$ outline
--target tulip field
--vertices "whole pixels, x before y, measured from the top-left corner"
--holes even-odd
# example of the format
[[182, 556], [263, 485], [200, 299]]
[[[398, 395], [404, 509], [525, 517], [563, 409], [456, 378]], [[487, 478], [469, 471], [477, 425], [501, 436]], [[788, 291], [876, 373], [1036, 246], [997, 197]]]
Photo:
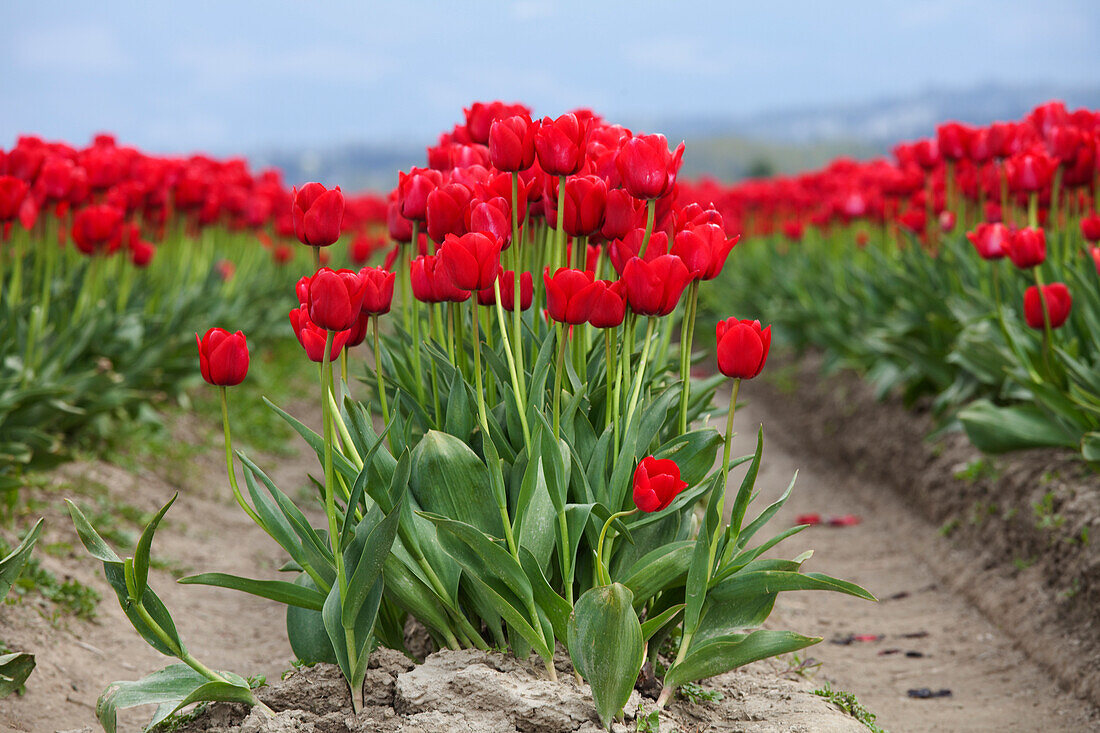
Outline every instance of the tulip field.
[[[297, 665], [335, 664], [350, 693], [352, 715], [370, 707], [370, 661], [380, 647], [414, 655], [406, 629], [417, 627], [433, 649], [497, 651], [537, 661], [545, 680], [557, 680], [563, 657], [603, 728], [620, 721], [637, 685], [654, 711], [677, 706], [676, 692], [750, 663], [797, 652], [822, 640], [767, 622], [780, 591], [824, 590], [874, 602], [874, 589], [801, 567], [809, 557], [803, 529], [771, 522], [796, 485], [771, 504], [756, 500], [765, 431], [735, 420], [743, 382], [766, 377], [773, 344], [789, 358], [812, 347], [832, 370], [853, 369], [880, 392], [933, 410], [941, 430], [963, 430], [976, 448], [993, 454], [1038, 447], [1068, 450], [1090, 465], [1100, 463], [1100, 352], [1090, 335], [1100, 329], [1100, 114], [1049, 102], [1022, 119], [979, 128], [946, 122], [927, 140], [898, 144], [889, 160], [839, 160], [815, 173], [732, 183], [680, 180], [685, 145], [624, 128], [585, 109], [539, 120], [523, 104], [475, 103], [384, 196], [343, 192], [338, 181], [285, 183], [277, 171], [252, 171], [244, 160], [146, 155], [103, 134], [83, 149], [27, 136], [0, 154], [0, 485], [10, 514], [29, 500], [34, 476], [203, 389], [219, 397], [221, 413], [198, 415], [224, 435], [224, 495], [266, 535], [275, 572], [256, 578], [195, 566], [178, 582], [248, 593], [286, 608], [284, 634]], [[150, 571], [158, 530], [177, 498], [166, 495], [134, 543], [124, 546], [75, 503], [66, 505], [80, 543], [98, 562], [134, 632], [171, 663], [137, 680], [106, 681], [94, 715], [108, 732], [148, 704], [154, 726], [206, 702], [236, 703], [261, 720], [278, 714], [241, 669], [217, 670], [190, 650]], [[242, 385], [265, 366], [256, 353], [293, 336], [312, 412], [268, 401], [270, 425], [287, 425], [315, 465], [307, 492], [278, 482], [277, 457], [252, 455], [233, 442]], [[0, 656], [0, 693], [35, 685], [33, 648]], [[0, 565], [0, 591], [6, 591], [35, 548], [38, 524]], [[735, 426], [755, 436], [755, 453], [732, 455]]]

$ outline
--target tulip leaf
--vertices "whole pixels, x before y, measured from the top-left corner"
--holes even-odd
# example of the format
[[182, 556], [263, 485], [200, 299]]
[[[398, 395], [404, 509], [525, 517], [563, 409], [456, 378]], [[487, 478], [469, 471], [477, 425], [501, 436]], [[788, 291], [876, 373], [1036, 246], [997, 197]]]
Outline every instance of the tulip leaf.
[[642, 627], [643, 641], [647, 642], [659, 631], [664, 627], [685, 608], [685, 604], [675, 604], [657, 615], [647, 619], [641, 626]]
[[735, 499], [727, 532], [727, 541], [738, 542], [738, 538], [748, 506], [753, 496], [753, 492], [761, 461], [763, 447], [762, 424], [758, 429], [757, 445], [750, 466], [742, 480]]
[[552, 627], [554, 637], [566, 644], [568, 636], [569, 617], [572, 610], [568, 602], [552, 589], [546, 579], [539, 562], [531, 552], [525, 547], [520, 547], [519, 552], [521, 564], [531, 584], [535, 601], [539, 609], [544, 612]]
[[223, 573], [211, 572], [180, 578], [177, 582], [184, 584], [192, 584], [233, 589], [288, 605], [318, 611], [322, 609], [325, 597], [320, 591], [302, 586], [289, 581], [251, 579]]
[[445, 550], [467, 571], [483, 579], [494, 578], [500, 581], [524, 603], [520, 608], [526, 608], [533, 600], [531, 585], [521, 566], [508, 552], [500, 542], [468, 524], [438, 515], [422, 512], [422, 516], [435, 524], [439, 530], [440, 541]]
[[464, 442], [452, 435], [433, 430], [426, 433], [414, 451], [410, 488], [419, 506], [428, 511], [466, 523], [495, 536], [503, 536], [499, 508], [494, 498], [486, 465]]
[[474, 412], [465, 381], [462, 376], [460, 371], [455, 370], [450, 383], [445, 414], [444, 431], [464, 441], [468, 439], [474, 428], [475, 421]]
[[665, 443], [653, 453], [653, 457], [659, 459], [670, 459], [676, 462], [681, 472], [681, 478], [690, 486], [694, 486], [703, 480], [714, 465], [719, 446], [723, 443], [723, 436], [712, 428], [703, 428], [680, 435]]
[[[321, 611], [308, 609], [294, 605], [288, 605], [286, 615], [287, 636], [293, 653], [299, 659], [308, 664], [322, 663], [339, 664], [327, 632]], [[301, 575], [294, 581], [295, 585], [317, 593], [322, 593], [307, 575]]]
[[685, 658], [668, 670], [664, 680], [664, 685], [675, 688], [686, 683], [712, 677], [752, 662], [781, 654], [793, 652], [820, 642], [820, 638], [803, 636], [792, 632], [763, 629], [746, 635], [740, 634], [718, 637], [701, 644], [693, 644]]
[[612, 720], [620, 713], [631, 695], [643, 661], [644, 644], [642, 627], [632, 605], [633, 595], [628, 588], [617, 582], [607, 586], [592, 587], [577, 600], [569, 625], [568, 645], [574, 665], [590, 686], [598, 715], [605, 728], [609, 728]]
[[1030, 404], [999, 407], [983, 399], [974, 401], [959, 412], [958, 416], [969, 439], [979, 450], [989, 453], [1001, 453], [1037, 447], [1077, 447], [1080, 436], [1064, 428], [1061, 423], [1051, 418], [1038, 407]]
[[684, 540], [660, 546], [646, 554], [638, 560], [623, 574], [625, 578], [622, 582], [640, 602], [645, 602], [660, 592], [671, 586], [682, 583], [686, 575], [696, 544], [696, 540]]
[[142, 596], [147, 585], [152, 538], [160, 522], [167, 511], [178, 497], [177, 492], [158, 512], [145, 527], [136, 546], [133, 562], [134, 587], [132, 591], [132, 597], [136, 599]]
[[44, 519], [39, 519], [22, 540], [19, 545], [0, 561], [0, 602], [5, 597], [14, 583], [18, 578], [25, 564], [31, 553], [44, 525]]
[[96, 707], [97, 718], [107, 733], [114, 733], [117, 726], [117, 711], [141, 705], [155, 704], [163, 707], [157, 709], [157, 714], [147, 727], [151, 727], [169, 716], [176, 705], [209, 680], [185, 664], [180, 663], [170, 665], [137, 681], [118, 681], [110, 683], [99, 698]]
[[[347, 584], [347, 597], [341, 600], [341, 624], [346, 627], [351, 627], [359, 616], [364, 604], [381, 575], [385, 559], [390, 553], [397, 534], [398, 522], [402, 508], [400, 502], [385, 518], [366, 533], [367, 525], [366, 521], [362, 522], [356, 530], [356, 535], [365, 534], [360, 555], [356, 561]], [[356, 558], [344, 558], [349, 561]]]
[[766, 508], [748, 525], [737, 535], [736, 546], [739, 549], [743, 548], [756, 532], [766, 524], [785, 503], [789, 497], [797, 479], [798, 474], [797, 469], [783, 494], [774, 502]]
[[22, 652], [14, 652], [0, 655], [0, 699], [14, 692], [18, 692], [22, 690], [26, 681], [35, 668], [36, 662], [33, 654]]

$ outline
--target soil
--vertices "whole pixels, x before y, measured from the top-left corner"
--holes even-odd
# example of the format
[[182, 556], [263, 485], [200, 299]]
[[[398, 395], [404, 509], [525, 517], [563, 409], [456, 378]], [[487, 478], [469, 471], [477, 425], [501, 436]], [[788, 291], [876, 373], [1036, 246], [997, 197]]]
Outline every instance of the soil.
[[[184, 574], [214, 570], [252, 577], [275, 577], [281, 549], [238, 508], [228, 487], [224, 454], [217, 450], [197, 457], [176, 475], [165, 475], [169, 467], [152, 465], [134, 473], [103, 461], [78, 461], [61, 466], [51, 477], [55, 486], [40, 490], [35, 498], [45, 502], [46, 528], [37, 547], [66, 542], [74, 549], [59, 557], [37, 550], [34, 556], [60, 579], [74, 579], [99, 591], [102, 597], [94, 622], [71, 618], [52, 623], [42, 605], [31, 602], [0, 606], [0, 638], [12, 649], [34, 652], [38, 664], [28, 681], [25, 694], [0, 700], [0, 730], [35, 732], [98, 727], [94, 710], [99, 695], [111, 680], [135, 680], [172, 662], [149, 647], [128, 622], [102, 574], [102, 565], [87, 554], [79, 542], [62, 499], [69, 496], [68, 485], [92, 482], [105, 486], [110, 501], [127, 504], [145, 512], [155, 512], [178, 490], [179, 496], [157, 532], [152, 549], [153, 558], [169, 558], [183, 564]], [[232, 670], [246, 676], [260, 674], [277, 679], [294, 658], [285, 635], [285, 611], [279, 605], [240, 592], [194, 585], [178, 585], [170, 571], [152, 569], [149, 582], [172, 613], [183, 640], [193, 654], [213, 668]], [[302, 452], [276, 459], [257, 457], [278, 485], [293, 496], [307, 481], [307, 471], [316, 471], [316, 457]], [[193, 442], [206, 431], [221, 428], [217, 416], [185, 416], [171, 426], [174, 440]], [[120, 731], [137, 731], [152, 713], [124, 711], [120, 714]], [[315, 408], [304, 404], [292, 406], [291, 411], [300, 416]], [[133, 547], [115, 547], [120, 554], [132, 554]]]
[[[932, 428], [931, 416], [893, 401], [877, 402], [868, 387], [851, 374], [822, 378], [813, 358], [789, 366], [780, 388], [761, 379], [742, 385], [735, 456], [753, 451], [757, 423], [765, 425], [765, 453], [758, 485], [762, 503], [784, 490], [795, 470], [800, 470], [795, 490], [775, 526], [792, 526], [798, 514], [819, 513], [823, 519], [855, 513], [862, 523], [846, 527], [813, 526], [787, 542], [786, 556], [810, 547], [817, 553], [804, 567], [858, 582], [880, 598], [877, 605], [833, 593], [784, 594], [772, 619], [802, 633], [824, 636], [827, 641], [805, 652], [823, 662], [819, 676], [853, 693], [878, 716], [880, 726], [897, 731], [1100, 730], [1100, 633], [1100, 550], [1080, 539], [1083, 526], [1100, 532], [1100, 480], [1065, 453], [1037, 451], [996, 458], [982, 457], [960, 433], [946, 433], [936, 441], [925, 441]], [[952, 690], [949, 698], [913, 699], [909, 689]], [[882, 639], [846, 643], [854, 633]], [[974, 480], [975, 466], [989, 466]]]
[[[260, 692], [261, 699], [277, 713], [272, 717], [234, 705], [214, 704], [180, 730], [187, 733], [280, 733], [284, 731], [310, 731], [318, 733], [597, 733], [600, 729], [587, 685], [575, 683], [567, 657], [561, 652], [556, 660], [559, 681], [548, 681], [540, 663], [477, 650], [441, 651], [429, 655], [423, 664], [417, 664], [395, 651], [380, 649], [372, 657], [366, 683], [367, 705], [357, 714], [352, 711], [346, 686], [337, 668], [328, 664], [298, 671]], [[679, 730], [683, 733], [720, 732], [857, 733], [865, 728], [812, 691], [813, 685], [804, 678], [783, 676], [785, 665], [772, 659], [708, 680], [707, 688], [722, 694], [717, 702], [673, 701], [660, 717], [661, 731]], [[634, 731], [639, 708], [653, 710], [653, 701], [642, 699], [636, 691], [624, 711], [624, 722], [612, 724], [614, 733]]]

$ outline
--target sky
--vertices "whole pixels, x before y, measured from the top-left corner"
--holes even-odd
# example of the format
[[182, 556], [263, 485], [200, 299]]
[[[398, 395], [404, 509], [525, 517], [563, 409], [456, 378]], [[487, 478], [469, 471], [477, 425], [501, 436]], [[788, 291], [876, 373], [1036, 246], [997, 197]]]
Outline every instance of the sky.
[[0, 147], [10, 146], [21, 132], [83, 144], [97, 131], [113, 131], [124, 141], [157, 152], [246, 152], [259, 149], [328, 147], [348, 143], [427, 143], [462, 118], [462, 107], [479, 98], [524, 101], [542, 116], [588, 105], [614, 121], [694, 117], [735, 117], [783, 108], [864, 101], [937, 89], [964, 89], [984, 83], [1100, 86], [1100, 3], [1088, 1], [936, 0], [927, 2], [685, 1], [669, 3], [563, 0], [357, 2], [329, 0], [191, 0], [185, 2], [0, 0]]

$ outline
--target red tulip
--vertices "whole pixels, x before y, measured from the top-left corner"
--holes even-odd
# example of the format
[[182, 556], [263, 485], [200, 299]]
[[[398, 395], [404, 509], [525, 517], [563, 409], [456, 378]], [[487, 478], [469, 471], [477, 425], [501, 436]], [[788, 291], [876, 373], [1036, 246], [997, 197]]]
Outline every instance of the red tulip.
[[344, 197], [339, 186], [327, 191], [321, 183], [312, 182], [306, 184], [300, 189], [294, 189], [291, 210], [295, 234], [300, 242], [309, 246], [320, 247], [328, 246], [336, 242], [340, 237], [345, 205]]
[[765, 365], [770, 347], [771, 335], [770, 326], [762, 329], [759, 321], [738, 320], [734, 317], [718, 323], [716, 327], [716, 348], [719, 370], [727, 377], [743, 379], [750, 379], [756, 377]]
[[394, 200], [387, 205], [386, 214], [386, 219], [388, 234], [393, 241], [400, 243], [406, 243], [411, 242], [412, 236], [412, 222], [401, 214], [398, 202]]
[[0, 176], [0, 222], [9, 222], [18, 217], [20, 209], [26, 196], [28, 189], [27, 183], [13, 176]]
[[461, 183], [450, 183], [432, 191], [427, 197], [426, 216], [428, 235], [436, 242], [442, 242], [448, 234], [460, 236], [466, 233], [465, 213], [472, 197], [471, 190]]
[[381, 315], [390, 311], [394, 288], [395, 273], [387, 271], [380, 267], [370, 267], [359, 270], [358, 274], [365, 285], [365, 291], [360, 312], [372, 315]]
[[607, 197], [607, 186], [603, 179], [596, 176], [575, 176], [567, 180], [565, 188], [565, 208], [563, 220], [563, 226], [567, 234], [574, 237], [587, 236], [594, 234], [600, 230], [604, 220]]
[[367, 289], [367, 285], [358, 273], [344, 269], [336, 271], [323, 266], [310, 278], [307, 303], [310, 320], [319, 327], [331, 331], [343, 331], [353, 327], [361, 310]]
[[418, 300], [425, 303], [452, 302], [462, 302], [468, 299], [471, 295], [470, 291], [460, 289], [455, 286], [451, 277], [440, 264], [439, 258], [434, 255], [422, 255], [413, 259], [410, 264], [410, 272], [413, 295]]
[[1027, 325], [1034, 329], [1045, 329], [1045, 324], [1041, 300], [1045, 299], [1046, 311], [1049, 316], [1051, 329], [1058, 328], [1064, 324], [1068, 317], [1072, 306], [1072, 299], [1069, 291], [1065, 284], [1058, 282], [1044, 285], [1041, 298], [1037, 286], [1030, 286], [1024, 293], [1024, 314]]
[[996, 260], [1007, 256], [1008, 243], [1013, 233], [1008, 227], [999, 223], [989, 223], [983, 222], [966, 235], [981, 257], [986, 260]]
[[644, 229], [646, 212], [644, 204], [624, 189], [614, 189], [607, 192], [605, 211], [605, 218], [601, 233], [604, 239], [609, 240], [621, 239], [634, 229]]
[[473, 200], [470, 205], [467, 228], [470, 232], [480, 232], [501, 240], [505, 249], [511, 244], [512, 231], [511, 224], [511, 210], [507, 200], [501, 197], [494, 197], [484, 201]]
[[1056, 163], [1042, 148], [1025, 151], [1006, 160], [1004, 166], [1009, 185], [1012, 191], [1016, 192], [1031, 193], [1045, 190], [1051, 183]]
[[782, 228], [785, 237], [792, 242], [797, 242], [801, 240], [803, 236], [803, 226], [800, 221], [793, 220], [789, 220], [783, 223]]
[[675, 238], [671, 253], [681, 258], [694, 278], [708, 281], [716, 278], [721, 271], [730, 252], [738, 241], [739, 236], [727, 239], [721, 225], [709, 223], [700, 225], [694, 225], [679, 232]]
[[68, 199], [70, 193], [73, 187], [75, 164], [70, 158], [58, 156], [51, 156], [43, 163], [36, 181], [36, 187], [44, 195], [47, 200], [60, 201]]
[[535, 138], [538, 126], [523, 114], [495, 120], [489, 130], [488, 143], [491, 163], [496, 169], [510, 173], [526, 170], [533, 164], [535, 156]]
[[[617, 273], [622, 274], [628, 261], [634, 257], [638, 256], [645, 237], [645, 230], [640, 228], [631, 231], [623, 239], [611, 241], [608, 247], [608, 257], [613, 267]], [[668, 242], [668, 234], [663, 231], [653, 231], [651, 235], [643, 259], [650, 261], [669, 253]]]
[[1094, 246], [1089, 246], [1089, 253], [1094, 263], [1098, 276], [1100, 276], [1100, 247]]
[[[1100, 215], [1094, 213], [1090, 216], [1082, 218], [1080, 225], [1082, 234], [1086, 241], [1093, 243], [1100, 242]], [[2, 204], [0, 204], [0, 219], [3, 219], [3, 211]]]
[[633, 476], [633, 499], [637, 507], [643, 512], [650, 513], [662, 510], [668, 507], [680, 492], [688, 486], [682, 479], [679, 467], [672, 459], [658, 459], [647, 455], [639, 464]]
[[622, 278], [625, 286], [627, 301], [636, 314], [649, 316], [666, 316], [674, 310], [685, 287], [692, 279], [691, 273], [680, 258], [673, 255], [663, 255], [650, 261], [635, 257], [629, 260], [624, 267]]
[[625, 308], [626, 304], [623, 296], [624, 286], [622, 281], [596, 280], [595, 284], [599, 289], [592, 301], [588, 321], [592, 326], [603, 329], [616, 327], [622, 324], [625, 316]]
[[517, 115], [524, 116], [529, 115], [530, 110], [523, 104], [507, 104], [500, 101], [494, 101], [488, 103], [474, 102], [470, 108], [464, 110], [466, 118], [465, 129], [469, 136], [471, 142], [484, 145], [491, 142], [491, 127], [497, 120], [510, 118]]
[[972, 131], [971, 127], [955, 122], [949, 122], [940, 125], [937, 129], [937, 142], [939, 150], [945, 160], [957, 161], [968, 156]]
[[294, 254], [292, 248], [284, 244], [279, 244], [274, 247], [272, 251], [272, 258], [276, 264], [282, 266], [288, 264], [293, 258]]
[[72, 230], [73, 240], [79, 250], [85, 254], [112, 253], [118, 249], [121, 243], [123, 212], [112, 206], [101, 204], [87, 207], [81, 210], [75, 215]]
[[1046, 257], [1045, 230], [1034, 228], [1025, 228], [1014, 231], [1007, 242], [1007, 254], [1016, 267], [1023, 269], [1028, 269], [1036, 266], [1044, 262]]
[[[498, 269], [497, 279], [500, 285], [502, 307], [507, 311], [514, 311], [514, 271], [505, 271]], [[525, 310], [530, 309], [533, 299], [533, 280], [531, 272], [521, 272], [520, 279], [520, 288], [521, 292], [520, 309]], [[491, 286], [484, 289], [479, 290], [477, 295], [479, 304], [485, 306], [496, 305], [495, 289]]]
[[547, 310], [551, 319], [558, 322], [574, 325], [585, 323], [590, 317], [595, 300], [600, 292], [600, 287], [594, 284], [594, 276], [591, 272], [567, 268], [559, 268], [552, 277], [547, 267], [543, 275], [547, 301]]
[[[313, 323], [309, 317], [308, 306], [304, 305], [290, 311], [289, 318], [295, 334], [310, 360], [317, 363], [323, 363], [327, 331]], [[330, 361], [336, 360], [351, 336], [351, 329], [335, 332], [331, 349], [329, 355]]]
[[543, 119], [535, 135], [535, 147], [539, 165], [546, 174], [553, 176], [573, 175], [580, 170], [584, 162], [584, 153], [588, 127], [588, 120], [581, 122], [574, 113], [567, 113], [553, 120], [548, 117]]
[[221, 328], [214, 327], [209, 329], [202, 338], [195, 334], [199, 355], [201, 373], [205, 381], [212, 385], [225, 387], [238, 385], [245, 379], [249, 365], [249, 354], [245, 336], [240, 330], [232, 334]]
[[478, 232], [472, 232], [459, 237], [449, 233], [440, 248], [438, 257], [444, 270], [451, 278], [456, 288], [473, 291], [491, 287], [498, 271], [502, 241], [498, 238]]
[[681, 164], [685, 147], [682, 142], [676, 149], [675, 153], [669, 152], [667, 140], [662, 134], [637, 136], [625, 141], [619, 151], [617, 162], [617, 167], [625, 189], [633, 196], [639, 199], [657, 199], [666, 194], [674, 184]]
[[426, 221], [428, 196], [435, 190], [443, 185], [443, 176], [441, 171], [414, 167], [408, 174], [402, 172], [398, 172], [397, 198], [400, 214], [408, 220], [422, 222]]

